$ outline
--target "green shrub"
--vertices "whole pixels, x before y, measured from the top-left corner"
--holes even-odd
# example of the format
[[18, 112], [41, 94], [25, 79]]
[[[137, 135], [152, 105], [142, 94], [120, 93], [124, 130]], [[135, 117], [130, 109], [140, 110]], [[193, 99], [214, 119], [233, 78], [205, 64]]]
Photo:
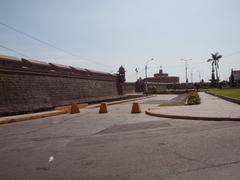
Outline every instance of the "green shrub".
[[201, 102], [201, 100], [197, 92], [195, 91], [190, 93], [189, 92], [189, 96], [187, 100], [187, 104], [190, 105], [194, 105], [202, 103]]

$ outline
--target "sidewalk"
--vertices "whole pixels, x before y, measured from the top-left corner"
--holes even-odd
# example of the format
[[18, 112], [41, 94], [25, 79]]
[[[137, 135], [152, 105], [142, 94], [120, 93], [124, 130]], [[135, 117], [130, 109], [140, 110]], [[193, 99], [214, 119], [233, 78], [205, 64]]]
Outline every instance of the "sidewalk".
[[201, 104], [199, 105], [195, 105], [189, 106], [191, 105], [179, 106], [165, 106], [154, 108], [149, 109], [145, 114], [161, 117], [180, 119], [184, 119], [203, 120], [212, 120], [219, 121], [221, 120], [240, 121], [240, 106], [236, 104], [227, 101], [211, 95], [201, 92], [199, 94], [201, 98]]
[[[66, 105], [64, 106], [60, 106], [55, 108], [55, 110], [41, 112], [35, 113], [25, 114], [8, 116], [0, 117], [0, 125], [10, 123], [23, 121], [37, 119], [53, 116], [61, 115], [62, 114], [69, 113], [71, 109], [71, 105]], [[107, 105], [114, 105], [128, 102], [135, 101], [143, 100], [149, 98], [156, 96], [154, 95], [148, 95], [150, 96], [145, 96], [134, 98], [127, 99], [115, 101], [107, 102]], [[81, 103], [83, 104], [78, 104], [79, 109], [83, 109], [84, 108], [88, 109], [99, 108], [101, 104], [97, 104], [89, 105], [86, 103]], [[134, 95], [136, 95], [135, 93]]]

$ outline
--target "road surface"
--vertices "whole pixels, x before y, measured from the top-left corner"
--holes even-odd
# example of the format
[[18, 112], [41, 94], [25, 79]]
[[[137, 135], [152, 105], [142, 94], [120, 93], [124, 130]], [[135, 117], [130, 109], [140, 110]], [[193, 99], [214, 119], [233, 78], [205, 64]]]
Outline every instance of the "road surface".
[[[223, 180], [240, 180], [240, 122], [230, 122], [198, 121], [169, 119], [149, 116], [144, 113], [138, 114], [130, 114], [132, 102], [122, 104], [114, 105], [109, 107], [109, 113], [105, 114], [98, 114], [98, 108], [88, 109], [81, 109], [81, 114], [67, 114], [41, 119], [1, 125], [0, 130], [0, 179], [73, 179], [96, 180], [150, 180], [181, 179], [185, 180], [189, 179], [194, 180], [210, 179]], [[161, 95], [159, 96], [142, 100], [140, 104], [143, 111], [149, 108], [158, 106], [161, 101], [173, 98], [176, 95]]]

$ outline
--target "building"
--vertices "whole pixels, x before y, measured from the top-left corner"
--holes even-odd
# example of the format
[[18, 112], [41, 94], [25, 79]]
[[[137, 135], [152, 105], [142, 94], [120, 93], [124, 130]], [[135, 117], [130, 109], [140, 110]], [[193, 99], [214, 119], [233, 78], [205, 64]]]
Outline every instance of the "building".
[[179, 85], [179, 77], [175, 76], [169, 76], [168, 73], [163, 73], [163, 70], [161, 69], [160, 68], [159, 73], [154, 74], [154, 77], [145, 78], [144, 81], [145, 84], [147, 84], [148, 88], [149, 91], [154, 90], [164, 89], [171, 88], [176, 88], [177, 85]]
[[229, 80], [232, 87], [236, 86], [234, 87], [240, 87], [240, 70], [233, 70], [232, 68], [231, 76], [230, 74]]

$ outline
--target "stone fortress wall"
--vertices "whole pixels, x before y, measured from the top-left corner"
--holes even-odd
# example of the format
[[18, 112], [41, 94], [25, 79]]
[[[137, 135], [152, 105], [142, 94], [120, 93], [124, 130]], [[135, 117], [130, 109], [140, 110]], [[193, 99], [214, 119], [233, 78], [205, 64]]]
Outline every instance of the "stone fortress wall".
[[[118, 76], [112, 74], [73, 67], [33, 60], [23, 59], [19, 59], [15, 57], [5, 56], [0, 56], [0, 116], [46, 110], [51, 109], [57, 106], [65, 105], [75, 103], [89, 102], [106, 99], [120, 97], [123, 91], [125, 94], [135, 92], [135, 85], [118, 85]], [[122, 87], [122, 91], [118, 89]]]

